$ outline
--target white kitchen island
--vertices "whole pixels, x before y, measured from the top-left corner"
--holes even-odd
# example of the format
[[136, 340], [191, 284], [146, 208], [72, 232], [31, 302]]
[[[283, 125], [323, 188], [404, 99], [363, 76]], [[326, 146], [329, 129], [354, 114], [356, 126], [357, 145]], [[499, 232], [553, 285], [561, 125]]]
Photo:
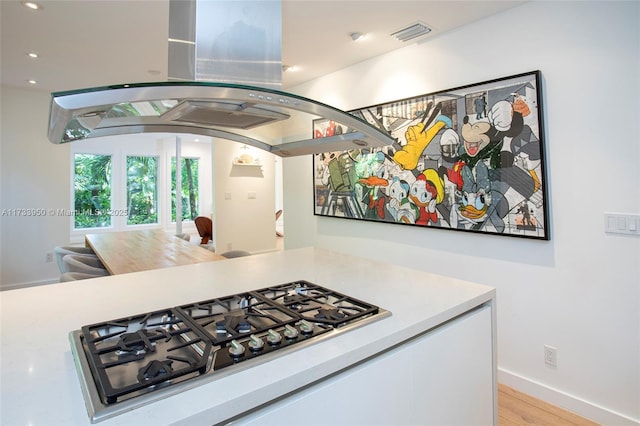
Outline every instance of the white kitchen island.
[[70, 346], [69, 333], [80, 326], [297, 280], [306, 280], [361, 299], [391, 311], [391, 315], [280, 356], [204, 381], [192, 381], [197, 386], [100, 422], [99, 425], [211, 425], [220, 423], [313, 425], [496, 424], [495, 289], [486, 286], [319, 249], [305, 248], [220, 261], [1, 292], [1, 399], [0, 424], [4, 426], [23, 425], [90, 425]]

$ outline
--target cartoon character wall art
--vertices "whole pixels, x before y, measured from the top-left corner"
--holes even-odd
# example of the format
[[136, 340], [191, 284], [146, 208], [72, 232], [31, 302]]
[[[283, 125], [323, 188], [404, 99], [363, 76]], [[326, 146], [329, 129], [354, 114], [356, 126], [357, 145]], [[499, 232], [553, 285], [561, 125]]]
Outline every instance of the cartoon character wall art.
[[[314, 157], [315, 215], [327, 216], [474, 232], [543, 239], [549, 239], [545, 185], [540, 71], [527, 73], [351, 111], [353, 115], [390, 134], [397, 141], [392, 145], [379, 149], [319, 154]], [[314, 123], [314, 138], [350, 132], [349, 128], [338, 123], [319, 120]]]

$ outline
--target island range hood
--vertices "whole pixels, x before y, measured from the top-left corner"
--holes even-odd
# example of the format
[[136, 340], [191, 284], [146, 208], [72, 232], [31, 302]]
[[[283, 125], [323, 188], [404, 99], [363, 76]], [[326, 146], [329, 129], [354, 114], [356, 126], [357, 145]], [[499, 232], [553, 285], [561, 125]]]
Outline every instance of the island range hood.
[[[204, 81], [172, 81], [126, 84], [52, 93], [48, 137], [51, 142], [58, 144], [105, 136], [139, 133], [187, 133], [226, 139], [249, 145], [285, 157], [386, 146], [393, 144], [394, 140], [387, 132], [360, 118], [325, 104], [299, 96], [273, 89], [239, 84]], [[337, 131], [332, 135], [314, 138], [313, 123], [317, 120], [335, 122]]]
[[[53, 93], [51, 102], [48, 135], [50, 141], [57, 144], [104, 136], [144, 133], [194, 134], [230, 140], [261, 149], [282, 157], [388, 146], [395, 140], [370, 117], [370, 122], [322, 103], [282, 91], [282, 5], [280, 1], [246, 0], [169, 0], [168, 57], [168, 82], [159, 82], [124, 84]], [[333, 122], [331, 134], [312, 134], [316, 120]]]

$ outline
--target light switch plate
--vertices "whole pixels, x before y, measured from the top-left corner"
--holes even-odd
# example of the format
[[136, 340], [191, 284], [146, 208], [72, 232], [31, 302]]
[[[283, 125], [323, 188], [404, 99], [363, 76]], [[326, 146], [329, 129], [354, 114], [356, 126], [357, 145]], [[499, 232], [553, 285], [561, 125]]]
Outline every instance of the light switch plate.
[[605, 232], [629, 235], [640, 235], [640, 214], [620, 213], [609, 213], [607, 211], [604, 215], [604, 226]]

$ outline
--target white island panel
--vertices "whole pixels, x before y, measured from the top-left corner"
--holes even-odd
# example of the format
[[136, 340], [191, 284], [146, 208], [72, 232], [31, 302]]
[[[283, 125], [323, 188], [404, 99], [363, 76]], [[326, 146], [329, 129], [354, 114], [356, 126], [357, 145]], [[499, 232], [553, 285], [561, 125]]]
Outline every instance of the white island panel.
[[242, 417], [232, 424], [239, 426], [317, 426], [322, 425], [379, 426], [457, 425], [461, 426], [494, 424], [492, 357], [493, 349], [491, 342], [492, 315], [490, 306], [483, 306], [413, 339], [406, 343], [324, 380], [289, 397]]
[[1, 404], [0, 425], [90, 425], [70, 349], [68, 334], [84, 325], [302, 279], [321, 285], [377, 305], [391, 312], [390, 316], [244, 370], [224, 375], [178, 394], [103, 421], [100, 425], [153, 425], [179, 423], [188, 418], [201, 420], [210, 425], [234, 417], [369, 358], [485, 303], [492, 304], [496, 291], [490, 287], [383, 263], [312, 248], [306, 248], [193, 265], [1, 292]]

